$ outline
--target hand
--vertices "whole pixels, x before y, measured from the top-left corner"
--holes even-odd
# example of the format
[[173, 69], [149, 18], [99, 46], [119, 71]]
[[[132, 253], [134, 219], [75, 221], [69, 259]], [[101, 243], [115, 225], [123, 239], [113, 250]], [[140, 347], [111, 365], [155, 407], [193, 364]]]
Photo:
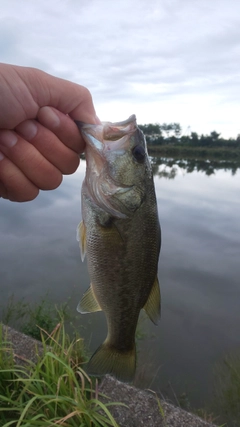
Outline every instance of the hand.
[[50, 190], [59, 186], [62, 180], [62, 174], [70, 174], [76, 171], [79, 164], [79, 155], [84, 149], [84, 142], [73, 119], [79, 120], [88, 123], [100, 123], [95, 113], [90, 92], [84, 87], [55, 77], [36, 69], [0, 64], [0, 197], [19, 202], [31, 200], [37, 196], [40, 190]]

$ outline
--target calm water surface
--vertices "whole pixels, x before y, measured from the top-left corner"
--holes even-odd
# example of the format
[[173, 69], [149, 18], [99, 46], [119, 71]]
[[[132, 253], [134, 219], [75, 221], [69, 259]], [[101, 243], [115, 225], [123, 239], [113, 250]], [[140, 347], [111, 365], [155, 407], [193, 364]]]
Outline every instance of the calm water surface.
[[[162, 317], [158, 328], [143, 318], [139, 329], [147, 334], [139, 343], [139, 363], [137, 384], [160, 391], [174, 400], [174, 393], [178, 396], [185, 392], [193, 406], [202, 406], [212, 393], [213, 373], [214, 364], [222, 359], [226, 353], [235, 351], [240, 348], [240, 182], [240, 169], [225, 164], [153, 158], [157, 199], [163, 239], [159, 267], [159, 274], [162, 296]], [[89, 284], [86, 262], [81, 264], [78, 245], [75, 239], [76, 227], [80, 220], [80, 190], [86, 163], [82, 161], [80, 168], [73, 176], [65, 178], [60, 188], [51, 192], [43, 192], [34, 202], [21, 204], [13, 203], [0, 199], [0, 305], [4, 306], [12, 294], [18, 299], [24, 298], [28, 301], [37, 302], [48, 293], [52, 303], [63, 303], [71, 296], [70, 305], [74, 313], [77, 304]], [[95, 350], [106, 336], [106, 325], [102, 312], [84, 316], [79, 315], [79, 326], [91, 349]]]

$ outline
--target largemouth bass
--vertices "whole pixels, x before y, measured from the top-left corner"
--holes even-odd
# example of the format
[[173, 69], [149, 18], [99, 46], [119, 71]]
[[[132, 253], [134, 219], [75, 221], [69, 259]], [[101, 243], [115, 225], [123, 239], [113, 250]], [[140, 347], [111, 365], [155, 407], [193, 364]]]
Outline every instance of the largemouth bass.
[[91, 281], [90, 287], [83, 296], [77, 308], [81, 314], [103, 310], [106, 316], [108, 331], [107, 338], [91, 357], [86, 370], [91, 375], [100, 376], [108, 373], [120, 380], [128, 382], [133, 380], [136, 364], [135, 334], [140, 310], [144, 309], [152, 321], [157, 324], [160, 313], [160, 292], [157, 271], [161, 240], [161, 236], [153, 178], [144, 135], [137, 126], [136, 118], [133, 114], [128, 120], [116, 123], [104, 122], [99, 125], [84, 124], [80, 122], [76, 122], [86, 143], [86, 174], [82, 187], [82, 221], [79, 225], [78, 232], [82, 258], [87, 254], [88, 269]]

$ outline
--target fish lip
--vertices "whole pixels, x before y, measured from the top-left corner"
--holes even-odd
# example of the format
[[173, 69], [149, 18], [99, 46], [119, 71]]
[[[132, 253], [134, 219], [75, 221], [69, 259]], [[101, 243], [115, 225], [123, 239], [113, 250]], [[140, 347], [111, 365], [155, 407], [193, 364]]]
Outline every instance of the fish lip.
[[110, 125], [116, 127], [122, 127], [133, 122], [136, 123], [136, 118], [135, 114], [133, 114], [127, 119], [123, 121], [115, 122], [104, 122], [104, 121], [99, 125], [93, 124], [89, 124], [81, 121], [75, 120], [74, 121], [79, 129], [82, 130], [83, 126], [91, 128], [92, 127], [101, 126]]
[[132, 115], [127, 119], [123, 121], [116, 122], [110, 123], [114, 126], [115, 126], [119, 127], [124, 126], [133, 122], [137, 123], [136, 122], [136, 115], [134, 114]]
[[[128, 119], [118, 122], [103, 122], [99, 125], [93, 124], [89, 124], [76, 120], [74, 120], [84, 138], [88, 142], [87, 147], [89, 146], [96, 150], [99, 154], [105, 152], [118, 150], [124, 149], [127, 141], [132, 134], [138, 129], [135, 115], [131, 115]], [[100, 139], [95, 137], [95, 134], [100, 135]]]

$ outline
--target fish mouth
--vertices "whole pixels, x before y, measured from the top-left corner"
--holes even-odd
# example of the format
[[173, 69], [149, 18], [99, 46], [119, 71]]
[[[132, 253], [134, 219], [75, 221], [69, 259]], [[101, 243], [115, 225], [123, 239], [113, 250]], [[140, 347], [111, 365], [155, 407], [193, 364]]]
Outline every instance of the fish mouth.
[[[127, 120], [113, 123], [109, 122], [103, 122], [98, 125], [87, 124], [82, 122], [75, 121], [86, 143], [86, 155], [87, 167], [85, 179], [85, 189], [95, 204], [107, 212], [112, 216], [116, 218], [127, 218], [131, 213], [121, 203], [114, 200], [117, 195], [125, 194], [133, 188], [129, 186], [116, 182], [109, 169], [106, 174], [106, 165], [113, 162], [116, 157], [124, 154], [129, 149], [129, 139], [137, 130], [136, 116], [132, 115]], [[108, 174], [108, 179], [105, 178]]]
[[106, 121], [100, 122], [102, 123], [98, 125], [94, 124], [89, 124], [81, 121], [75, 120], [75, 122], [81, 132], [83, 128], [96, 128], [108, 126], [115, 128], [114, 132], [117, 131], [117, 127], [119, 131], [127, 127], [131, 124], [134, 124], [135, 127], [137, 127], [136, 120], [136, 116], [133, 114], [127, 119], [123, 121], [115, 122], [104, 122]]
[[107, 141], [113, 141], [118, 140], [123, 137], [128, 135], [128, 136], [135, 132], [137, 128], [136, 117], [135, 115], [131, 115], [127, 120], [119, 122], [112, 123], [108, 122], [105, 123], [104, 130], [104, 140]]
[[103, 122], [98, 125], [88, 124], [74, 120], [84, 138], [88, 143], [90, 147], [94, 149], [99, 152], [119, 151], [127, 149], [127, 142], [129, 138], [137, 129], [136, 115], [131, 115], [127, 120], [113, 123], [109, 122]]

